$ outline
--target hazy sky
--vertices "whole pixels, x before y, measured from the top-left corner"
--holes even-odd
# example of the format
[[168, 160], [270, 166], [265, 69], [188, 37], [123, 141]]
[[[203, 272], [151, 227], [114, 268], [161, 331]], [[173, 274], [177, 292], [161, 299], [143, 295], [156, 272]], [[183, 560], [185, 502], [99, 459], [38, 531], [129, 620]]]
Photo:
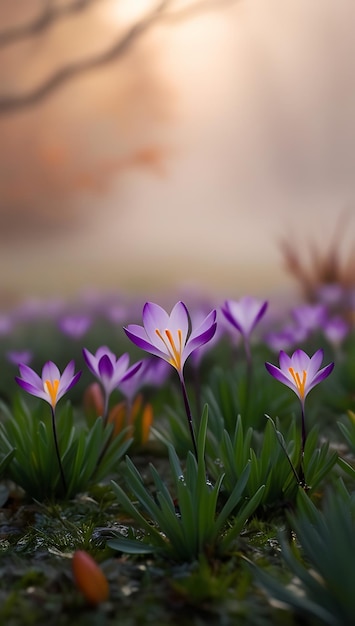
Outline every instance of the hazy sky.
[[[175, 25], [161, 23], [140, 44], [136, 63], [147, 54], [155, 70], [142, 72], [147, 82], [154, 79], [161, 108], [140, 96], [138, 86], [125, 110], [125, 145], [135, 145], [141, 136], [166, 149], [166, 158], [157, 173], [141, 168], [126, 169], [99, 194], [86, 191], [74, 203], [80, 208], [79, 228], [59, 228], [57, 237], [26, 237], [2, 246], [0, 260], [8, 271], [2, 282], [5, 290], [47, 293], [55, 289], [67, 291], [96, 282], [106, 287], [130, 288], [196, 286], [225, 293], [226, 297], [246, 292], [265, 293], [291, 283], [282, 269], [278, 238], [289, 234], [307, 249], [309, 240], [329, 241], [339, 215], [345, 210], [354, 214], [355, 112], [355, 5], [353, 0], [244, 0], [221, 11], [211, 11]], [[345, 250], [355, 237], [354, 215], [344, 241]], [[129, 106], [138, 111], [130, 130]]]

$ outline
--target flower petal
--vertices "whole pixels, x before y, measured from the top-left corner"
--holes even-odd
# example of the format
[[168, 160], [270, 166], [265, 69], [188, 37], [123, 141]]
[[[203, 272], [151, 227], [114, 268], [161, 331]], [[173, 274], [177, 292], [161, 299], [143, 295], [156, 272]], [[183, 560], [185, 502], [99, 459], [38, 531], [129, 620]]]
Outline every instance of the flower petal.
[[183, 364], [190, 354], [195, 350], [205, 344], [212, 339], [216, 331], [217, 325], [215, 321], [213, 324], [202, 333], [198, 335], [193, 338], [188, 340], [184, 350], [183, 351]]
[[307, 371], [309, 367], [310, 362], [310, 358], [303, 350], [299, 349], [298, 349], [292, 354], [291, 359], [291, 365], [295, 371], [302, 372], [303, 370]]
[[155, 346], [157, 341], [156, 329], [163, 330], [170, 328], [170, 320], [169, 316], [165, 310], [160, 306], [156, 304], [151, 302], [147, 302], [144, 306], [143, 311], [143, 324], [148, 338]]
[[83, 353], [84, 359], [89, 370], [96, 376], [98, 375], [98, 361], [96, 357], [90, 351], [85, 348], [84, 347], [82, 351]]
[[57, 402], [58, 402], [60, 398], [76, 384], [80, 378], [82, 373], [81, 371], [78, 371], [72, 378], [69, 382], [65, 384], [65, 386], [60, 385], [57, 395]]
[[22, 388], [27, 392], [34, 396], [38, 397], [47, 401], [51, 403], [50, 401], [49, 394], [45, 391], [43, 387], [43, 382], [42, 385], [42, 389], [26, 381], [21, 378], [16, 376], [15, 380], [19, 385]]
[[64, 388], [67, 388], [68, 384], [70, 384], [74, 375], [75, 368], [75, 364], [73, 359], [67, 365], [63, 371], [60, 377], [60, 386]]
[[319, 383], [329, 376], [332, 371], [334, 367], [334, 363], [332, 362], [320, 370], [313, 379], [308, 389], [307, 388], [307, 393], [314, 387]]
[[193, 340], [197, 337], [201, 335], [215, 324], [216, 320], [217, 313], [215, 309], [209, 313], [199, 326], [195, 329], [193, 329], [189, 337], [189, 342]]
[[59, 380], [61, 375], [59, 370], [57, 366], [51, 361], [49, 361], [44, 364], [42, 371], [42, 379], [43, 381], [48, 380], [52, 381], [55, 380]]
[[19, 370], [22, 378], [25, 381], [38, 388], [39, 389], [43, 389], [43, 382], [41, 378], [33, 369], [26, 365], [21, 363], [19, 366]]
[[189, 316], [188, 311], [186, 305], [180, 301], [176, 303], [171, 312], [169, 323], [169, 327], [173, 334], [177, 330], [182, 330], [182, 343], [184, 346], [189, 330]]
[[265, 366], [267, 370], [275, 379], [289, 387], [291, 389], [299, 396], [298, 390], [296, 386], [289, 377], [282, 372], [279, 368], [272, 364], [266, 361]]
[[148, 338], [144, 328], [140, 326], [135, 324], [131, 324], [124, 328], [124, 331], [131, 341], [136, 345], [142, 349], [150, 353], [166, 360], [169, 359], [168, 355], [158, 348], [148, 340]]
[[121, 379], [120, 382], [124, 382], [128, 380], [134, 376], [140, 369], [142, 365], [142, 361], [132, 365], [127, 371]]
[[108, 355], [106, 354], [102, 356], [98, 362], [98, 370], [100, 378], [105, 379], [111, 379], [114, 373], [114, 367]]
[[323, 360], [324, 355], [324, 351], [322, 349], [318, 349], [311, 358], [308, 366], [308, 370], [307, 374], [310, 381], [314, 378], [315, 374], [318, 372]]

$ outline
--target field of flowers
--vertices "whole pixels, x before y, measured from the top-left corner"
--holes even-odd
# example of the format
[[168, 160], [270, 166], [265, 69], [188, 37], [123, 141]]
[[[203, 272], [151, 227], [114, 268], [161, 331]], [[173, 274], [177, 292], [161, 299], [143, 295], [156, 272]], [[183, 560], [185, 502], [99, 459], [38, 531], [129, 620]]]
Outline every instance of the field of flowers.
[[355, 564], [355, 463], [355, 292], [337, 283], [322, 284], [309, 300], [292, 307], [247, 295], [238, 299], [215, 302], [189, 297], [189, 302], [152, 303], [122, 296], [89, 294], [71, 303], [59, 300], [27, 301], [0, 315], [1, 366], [0, 391], [0, 622], [10, 626], [51, 623], [80, 625], [123, 624], [248, 624], [325, 624], [340, 626], [353, 624]]

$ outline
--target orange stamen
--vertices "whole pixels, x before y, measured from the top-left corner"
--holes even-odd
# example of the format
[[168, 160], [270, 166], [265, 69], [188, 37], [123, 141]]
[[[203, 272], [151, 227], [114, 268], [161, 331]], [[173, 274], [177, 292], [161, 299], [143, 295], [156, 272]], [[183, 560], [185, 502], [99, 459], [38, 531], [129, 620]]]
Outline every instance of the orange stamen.
[[181, 367], [182, 342], [182, 331], [179, 329], [177, 330], [179, 343], [179, 348], [176, 347], [174, 339], [170, 330], [168, 329], [165, 330], [165, 334], [168, 340], [168, 341], [164, 338], [160, 330], [156, 329], [156, 333], [163, 342], [170, 356], [170, 360], [169, 361], [176, 369], [180, 371]]
[[290, 373], [293, 378], [296, 385], [299, 391], [300, 395], [303, 400], [304, 397], [306, 380], [307, 376], [307, 372], [303, 369], [302, 376], [302, 380], [301, 380], [299, 372], [294, 372], [294, 368], [290, 367], [289, 370]]
[[44, 389], [49, 395], [51, 399], [52, 407], [54, 408], [56, 404], [57, 399], [57, 395], [60, 381], [58, 379], [52, 380], [54, 381], [46, 380], [44, 383]]

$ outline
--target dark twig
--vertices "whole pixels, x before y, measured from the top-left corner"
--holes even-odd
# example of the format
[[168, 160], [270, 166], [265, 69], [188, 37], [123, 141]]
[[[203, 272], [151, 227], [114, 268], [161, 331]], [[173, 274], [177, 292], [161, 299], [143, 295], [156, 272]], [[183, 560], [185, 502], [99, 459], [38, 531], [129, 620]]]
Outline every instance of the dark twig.
[[0, 32], [0, 48], [2, 48], [39, 35], [44, 32], [59, 20], [82, 12], [99, 0], [74, 0], [71, 4], [59, 6], [55, 6], [50, 2], [46, 2], [41, 12], [28, 22], [14, 26]]
[[99, 54], [60, 68], [42, 83], [37, 87], [23, 94], [0, 97], [0, 114], [8, 114], [38, 103], [62, 85], [76, 77], [82, 75], [91, 70], [96, 69], [109, 63], [125, 53], [136, 38], [148, 29], [170, 2], [170, 0], [163, 0], [148, 14], [129, 28], [123, 36], [111, 46]]
[[[168, 10], [174, 0], [161, 0], [151, 11], [133, 25], [108, 48], [100, 53], [77, 62], [74, 62], [59, 68], [37, 86], [24, 93], [5, 95], [0, 96], [0, 115], [6, 115], [20, 111], [31, 106], [36, 105], [66, 83], [79, 76], [108, 64], [125, 54], [138, 37], [142, 35], [150, 27], [159, 20], [174, 21], [186, 18], [192, 14], [206, 9], [219, 8], [223, 5], [235, 2], [235, 0], [200, 0], [181, 10], [172, 11]], [[22, 35], [14, 35], [15, 29], [12, 30], [11, 40], [23, 38], [25, 29], [29, 37], [29, 31], [34, 34], [48, 27], [59, 16], [53, 17], [54, 8], [49, 7], [45, 13], [32, 23], [31, 28], [27, 26], [22, 28]], [[76, 0], [66, 8], [72, 12], [81, 10], [95, 0]], [[0, 43], [9, 37], [10, 31], [0, 33]], [[18, 27], [17, 33], [21, 32], [21, 27]]]

